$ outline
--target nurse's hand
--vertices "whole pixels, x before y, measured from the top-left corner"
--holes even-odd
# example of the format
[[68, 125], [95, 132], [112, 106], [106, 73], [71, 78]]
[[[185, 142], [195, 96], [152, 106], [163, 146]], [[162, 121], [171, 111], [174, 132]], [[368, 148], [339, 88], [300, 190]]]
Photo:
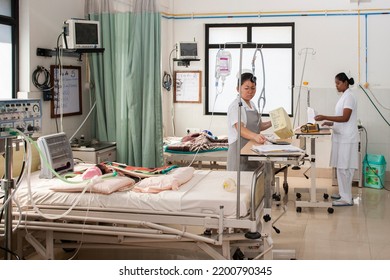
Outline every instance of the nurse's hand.
[[253, 140], [260, 144], [264, 144], [266, 141], [266, 137], [260, 134], [257, 134], [255, 135]]
[[322, 125], [323, 126], [333, 126], [333, 122], [325, 121], [327, 122], [323, 122]]
[[323, 115], [317, 115], [313, 118], [317, 121], [321, 121], [325, 120], [325, 116]]

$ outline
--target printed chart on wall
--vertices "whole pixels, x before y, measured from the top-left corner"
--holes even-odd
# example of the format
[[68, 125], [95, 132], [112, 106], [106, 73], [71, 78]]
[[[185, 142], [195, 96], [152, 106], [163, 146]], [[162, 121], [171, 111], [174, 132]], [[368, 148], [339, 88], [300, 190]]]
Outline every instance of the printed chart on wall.
[[65, 116], [78, 115], [82, 115], [82, 107], [81, 84], [81, 66], [63, 66], [59, 69], [58, 66], [51, 65], [50, 69], [52, 90], [51, 113], [51, 118], [56, 118], [62, 115]]
[[176, 71], [175, 76], [174, 87], [175, 85], [174, 102], [177, 103], [201, 103], [201, 71]]

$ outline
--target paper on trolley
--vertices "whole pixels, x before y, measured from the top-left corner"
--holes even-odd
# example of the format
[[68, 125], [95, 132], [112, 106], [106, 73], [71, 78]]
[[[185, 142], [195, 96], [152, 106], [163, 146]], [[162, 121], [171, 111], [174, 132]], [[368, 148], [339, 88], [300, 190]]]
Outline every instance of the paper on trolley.
[[253, 151], [260, 154], [275, 154], [296, 153], [303, 153], [305, 152], [301, 149], [295, 146], [291, 145], [253, 145], [252, 148]]

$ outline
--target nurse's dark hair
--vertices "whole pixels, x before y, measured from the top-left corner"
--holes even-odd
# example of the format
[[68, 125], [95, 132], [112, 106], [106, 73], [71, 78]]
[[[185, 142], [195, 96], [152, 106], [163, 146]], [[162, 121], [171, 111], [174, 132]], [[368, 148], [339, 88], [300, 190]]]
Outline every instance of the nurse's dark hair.
[[[256, 75], [255, 77], [252, 73], [246, 72], [247, 73], [242, 73], [241, 76], [241, 86], [245, 81], [249, 80], [253, 83], [256, 84], [256, 79], [257, 81]], [[238, 79], [237, 86], [239, 86], [239, 81]]]
[[347, 81], [349, 85], [353, 85], [354, 84], [354, 80], [351, 76], [351, 78], [347, 78], [349, 77], [343, 72], [342, 72], [338, 74], [334, 77], [338, 80], [342, 82], [346, 82]]

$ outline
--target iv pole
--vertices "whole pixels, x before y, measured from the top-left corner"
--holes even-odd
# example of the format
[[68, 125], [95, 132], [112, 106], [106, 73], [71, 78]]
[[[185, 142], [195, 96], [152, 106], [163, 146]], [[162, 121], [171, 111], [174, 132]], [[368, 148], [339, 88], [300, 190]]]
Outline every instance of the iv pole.
[[[241, 83], [242, 67], [243, 45], [244, 44], [255, 44], [252, 42], [240, 42], [239, 69], [238, 91], [237, 99], [238, 107], [238, 129], [237, 150], [237, 157], [238, 161], [237, 172], [237, 201], [240, 201], [240, 196], [241, 170], [241, 112], [242, 108], [241, 93]], [[240, 217], [240, 205], [241, 204], [237, 203], [236, 212], [236, 218], [239, 219]]]
[[[7, 137], [5, 140], [5, 170], [4, 177], [1, 181], [1, 186], [5, 193], [4, 198], [6, 202], [11, 195], [12, 189], [14, 189], [14, 181], [12, 177], [12, 166], [13, 148], [13, 144], [12, 146], [13, 141], [11, 137]], [[12, 255], [9, 251], [12, 245], [12, 201], [10, 200], [4, 208], [4, 246], [7, 250], [5, 253], [4, 259], [8, 260], [12, 260]]]

